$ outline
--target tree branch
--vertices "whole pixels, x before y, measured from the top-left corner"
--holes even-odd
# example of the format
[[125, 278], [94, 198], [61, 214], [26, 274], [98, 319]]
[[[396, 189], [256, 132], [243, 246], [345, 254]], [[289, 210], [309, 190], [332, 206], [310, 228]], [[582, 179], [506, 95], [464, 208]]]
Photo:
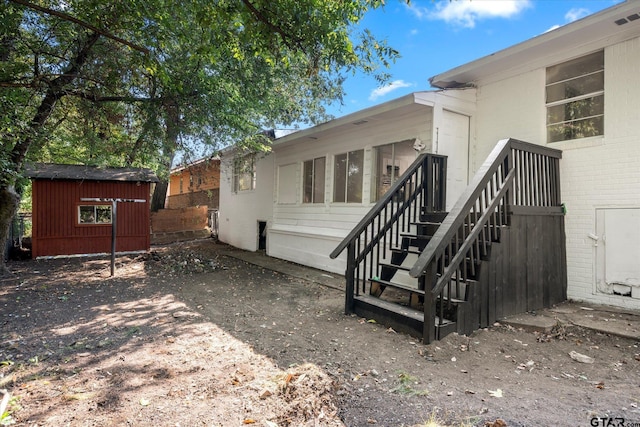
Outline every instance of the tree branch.
[[149, 53], [149, 49], [140, 46], [114, 35], [106, 31], [72, 16], [68, 14], [48, 8], [37, 5], [24, 0], [9, 0], [10, 2], [24, 6], [28, 8], [61, 18], [79, 25], [99, 34], [116, 41], [140, 52], [147, 54]]
[[33, 88], [37, 86], [34, 82], [24, 82], [26, 83], [16, 82], [0, 81], [0, 87], [5, 88]]
[[104, 96], [89, 94], [82, 92], [68, 92], [67, 95], [71, 96], [75, 96], [86, 100], [98, 103], [105, 102], [124, 102], [128, 103], [141, 102], [153, 102], [161, 100], [161, 98], [143, 97], [121, 96]]
[[[66, 95], [73, 96], [97, 103], [108, 102], [119, 102], [134, 103], [138, 102], [142, 103], [147, 102], [159, 102], [164, 104], [168, 100], [173, 100], [174, 97], [159, 96], [159, 97], [152, 96], [146, 97], [122, 96], [104, 96], [75, 91], [76, 92], [67, 92]], [[184, 99], [198, 96], [198, 91], [192, 91], [192, 92], [180, 95], [180, 99]]]
[[94, 33], [89, 35], [84, 45], [70, 62], [68, 69], [59, 77], [50, 82], [49, 87], [34, 116], [30, 124], [31, 133], [18, 143], [14, 147], [11, 153], [11, 160], [17, 171], [21, 168], [27, 152], [34, 141], [38, 133], [42, 128], [53, 111], [56, 104], [59, 99], [66, 95], [64, 87], [74, 81], [78, 72], [86, 62], [93, 47], [100, 37], [100, 34]]
[[284, 30], [280, 27], [274, 24], [265, 16], [252, 4], [250, 0], [242, 0], [242, 2], [249, 10], [259, 22], [261, 22], [267, 26], [273, 32], [278, 34], [282, 37], [283, 41], [288, 48], [293, 49], [293, 46], [289, 43], [289, 39], [292, 39], [293, 43], [300, 49], [304, 51], [303, 47], [300, 40], [292, 37]]

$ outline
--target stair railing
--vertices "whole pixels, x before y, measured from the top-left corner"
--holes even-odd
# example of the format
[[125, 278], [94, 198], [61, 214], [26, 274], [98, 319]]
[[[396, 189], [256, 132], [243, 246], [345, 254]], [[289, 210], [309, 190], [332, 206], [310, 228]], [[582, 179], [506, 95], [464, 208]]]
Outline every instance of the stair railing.
[[446, 156], [425, 153], [420, 155], [416, 159], [357, 225], [343, 240], [329, 256], [334, 259], [347, 248], [345, 313], [353, 313], [354, 296], [364, 293], [367, 280], [380, 274], [380, 261], [386, 258], [392, 246], [400, 246], [401, 234], [409, 231], [411, 224], [419, 221], [422, 210], [429, 212], [437, 212], [445, 210]]
[[451, 308], [452, 296], [461, 295], [463, 284], [475, 275], [478, 262], [488, 254], [490, 242], [498, 240], [500, 227], [508, 224], [509, 214], [517, 205], [540, 210], [558, 208], [560, 204], [559, 163], [561, 151], [512, 139], [506, 139], [499, 142], [476, 174], [471, 183], [452, 209], [416, 261], [409, 274], [420, 279], [420, 285], [425, 291], [424, 341], [430, 342], [436, 339], [436, 315], [440, 326], [444, 319], [444, 313]]

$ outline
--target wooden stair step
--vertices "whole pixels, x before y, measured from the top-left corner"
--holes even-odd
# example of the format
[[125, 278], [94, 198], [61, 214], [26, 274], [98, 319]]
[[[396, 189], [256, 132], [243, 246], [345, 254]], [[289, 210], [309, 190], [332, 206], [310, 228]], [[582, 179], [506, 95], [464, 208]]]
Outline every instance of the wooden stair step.
[[391, 250], [392, 252], [397, 253], [404, 253], [420, 255], [423, 252], [421, 251], [416, 249], [412, 249], [408, 248], [406, 249], [399, 247], [392, 247]]
[[451, 303], [456, 304], [461, 304], [466, 302], [466, 301], [456, 298], [450, 298], [446, 296], [442, 296], [442, 299]]
[[432, 238], [434, 236], [425, 234], [419, 234], [407, 232], [403, 233], [400, 233], [400, 237], [412, 239], [417, 239], [428, 240]]
[[380, 263], [379, 265], [384, 268], [388, 268], [405, 271], [409, 271], [411, 270], [411, 266], [407, 266], [394, 264], [388, 263]]
[[[465, 278], [460, 278], [459, 280], [461, 284], [467, 284], [471, 285], [479, 283], [478, 282], [478, 280], [470, 278], [464, 279]], [[455, 275], [453, 275], [450, 280], [452, 281], [456, 280], [457, 276]], [[441, 278], [441, 274], [437, 274], [438, 279], [440, 276]]]
[[448, 212], [426, 212], [424, 208], [421, 208], [421, 214], [423, 219], [430, 221], [438, 222], [442, 222], [448, 214]]
[[371, 278], [370, 281], [376, 283], [386, 286], [393, 287], [393, 288], [403, 290], [420, 295], [425, 295], [425, 291], [420, 289], [416, 287], [412, 287], [408, 285], [401, 283], [374, 278]]
[[362, 301], [381, 309], [421, 323], [424, 321], [424, 311], [413, 309], [408, 307], [365, 294], [362, 294], [354, 297], [356, 300]]
[[[373, 319], [378, 323], [390, 327], [399, 332], [404, 332], [417, 337], [423, 337], [424, 317], [424, 312], [407, 307], [364, 294], [354, 296], [354, 312], [360, 316], [369, 319]], [[456, 331], [456, 322], [445, 319], [440, 320], [436, 316], [435, 323], [437, 331], [436, 336], [440, 339], [452, 332]]]

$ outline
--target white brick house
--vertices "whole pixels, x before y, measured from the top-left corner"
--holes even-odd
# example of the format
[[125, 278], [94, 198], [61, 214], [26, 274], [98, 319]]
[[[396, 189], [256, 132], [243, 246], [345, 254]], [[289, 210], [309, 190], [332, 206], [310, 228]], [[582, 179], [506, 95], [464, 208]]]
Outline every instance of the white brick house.
[[[258, 161], [256, 186], [248, 190], [233, 189], [233, 179], [224, 180], [224, 158], [220, 202], [220, 239], [248, 250], [258, 250], [260, 222], [266, 222], [267, 254], [337, 273], [344, 273], [344, 258], [330, 260], [328, 254], [373, 205], [379, 175], [384, 173], [376, 159], [383, 158], [379, 147], [416, 145], [423, 151], [448, 155], [449, 169], [447, 205], [451, 204], [500, 139], [513, 138], [562, 150], [561, 171], [562, 200], [566, 206], [567, 294], [570, 299], [640, 309], [640, 119], [640, 2], [626, 2], [501, 51], [434, 76], [429, 80], [437, 91], [417, 93], [275, 140], [272, 154]], [[349, 200], [347, 184], [339, 180], [340, 160], [351, 164], [350, 155], [361, 170], [357, 197]], [[391, 172], [397, 166], [394, 159], [387, 166]], [[323, 193], [318, 201], [313, 191]], [[346, 192], [336, 189], [344, 183]]]
[[[477, 113], [473, 132], [472, 168], [479, 166], [498, 139], [511, 137], [562, 150], [561, 173], [562, 199], [567, 209], [566, 222], [568, 280], [568, 298], [631, 308], [640, 308], [640, 129], [638, 125], [640, 118], [640, 2], [626, 2], [504, 50], [432, 77], [430, 81], [436, 88], [471, 86], [475, 88]], [[558, 105], [567, 113], [570, 102], [586, 102], [593, 110], [581, 118], [589, 124], [601, 120], [590, 134], [553, 142], [546, 129], [554, 126], [550, 109]], [[574, 65], [593, 54], [599, 62], [595, 68], [585, 69], [585, 65]], [[559, 97], [554, 95], [553, 72], [563, 72]], [[565, 116], [565, 125], [571, 126], [571, 119]]]

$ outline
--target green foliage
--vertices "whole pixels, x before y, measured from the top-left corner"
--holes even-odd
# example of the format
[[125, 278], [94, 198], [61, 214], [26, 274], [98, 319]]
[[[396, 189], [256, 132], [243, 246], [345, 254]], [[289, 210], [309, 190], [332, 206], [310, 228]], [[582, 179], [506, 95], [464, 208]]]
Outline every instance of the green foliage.
[[[341, 97], [344, 74], [360, 69], [373, 74], [397, 58], [398, 53], [367, 31], [355, 35], [352, 30], [370, 8], [380, 7], [384, 2], [367, 0], [348, 1], [334, 0], [225, 0], [214, 2], [199, 0], [178, 4], [164, 0], [121, 2], [104, 2], [100, 0], [69, 0], [63, 4], [54, 0], [39, 2], [50, 14], [5, 1], [0, 17], [0, 44], [5, 48], [0, 57], [0, 129], [4, 147], [12, 148], [25, 139], [34, 139], [27, 153], [31, 160], [104, 165], [155, 165], [165, 162], [176, 149], [188, 149], [193, 140], [217, 147], [255, 135], [260, 129], [295, 123], [315, 123], [328, 119], [324, 105]], [[33, 124], [44, 99], [53, 92], [55, 107], [41, 122]], [[100, 30], [99, 39], [88, 47], [94, 27]], [[80, 60], [83, 46], [87, 48], [86, 59]]]
[[[206, 145], [208, 154], [239, 140], [252, 151], [264, 151], [269, 146], [259, 136], [261, 129], [327, 121], [326, 104], [342, 98], [344, 76], [359, 70], [377, 75], [381, 81], [388, 77], [382, 70], [398, 57], [398, 53], [367, 31], [353, 32], [367, 10], [383, 6], [383, 0], [194, 0], [187, 2], [156, 0], [108, 2], [101, 0], [40, 0], [36, 7], [0, 0], [0, 193], [15, 184], [25, 161], [85, 164], [108, 166], [141, 166], [153, 168], [160, 177], [166, 179], [176, 150], [192, 154], [196, 146]], [[3, 215], [0, 228], [5, 228]]]
[[416, 384], [416, 378], [411, 376], [405, 372], [398, 372], [398, 385], [390, 391], [393, 392], [408, 395], [413, 395], [424, 396], [428, 394], [428, 390], [416, 390], [412, 387]]
[[19, 398], [14, 396], [9, 399], [7, 403], [6, 407], [0, 414], [0, 426], [7, 426], [14, 425], [16, 422], [12, 415], [12, 413], [21, 409], [18, 402]]

